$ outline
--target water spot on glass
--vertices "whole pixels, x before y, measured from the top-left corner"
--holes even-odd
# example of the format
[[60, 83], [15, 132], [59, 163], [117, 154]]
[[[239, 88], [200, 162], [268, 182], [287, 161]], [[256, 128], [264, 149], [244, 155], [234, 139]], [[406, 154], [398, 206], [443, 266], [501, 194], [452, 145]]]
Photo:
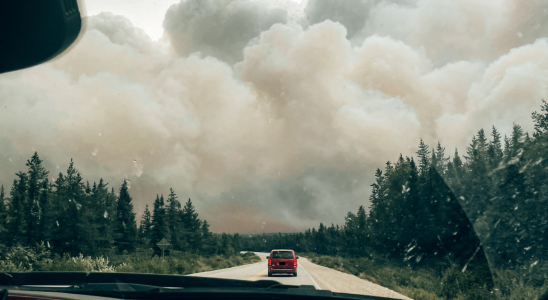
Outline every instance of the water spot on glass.
[[104, 213], [104, 217], [105, 219], [108, 218], [108, 213], [106, 210]]
[[530, 246], [523, 249], [527, 251], [529, 250], [533, 247]]
[[58, 221], [56, 221], [57, 226], [60, 226]]
[[[539, 261], [536, 261], [532, 263], [531, 266], [531, 267], [535, 266], [538, 262]], [[525, 275], [525, 274], [524, 273], [524, 275]]]

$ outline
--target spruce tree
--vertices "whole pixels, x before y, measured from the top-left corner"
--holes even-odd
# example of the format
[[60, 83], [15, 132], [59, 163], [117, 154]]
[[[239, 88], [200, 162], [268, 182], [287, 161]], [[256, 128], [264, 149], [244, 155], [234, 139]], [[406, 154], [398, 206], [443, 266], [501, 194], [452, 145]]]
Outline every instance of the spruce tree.
[[52, 201], [52, 194], [53, 196], [52, 187], [47, 178], [42, 182], [41, 194], [40, 197], [40, 201], [42, 210], [41, 213], [42, 217], [41, 226], [41, 237], [47, 247], [51, 248], [53, 239], [54, 229], [55, 216], [54, 207]]
[[359, 226], [358, 217], [352, 212], [348, 212], [345, 218], [344, 232], [345, 236], [345, 243], [344, 245], [345, 251], [349, 256], [354, 257], [359, 256], [360, 247], [359, 232]]
[[430, 164], [430, 152], [429, 148], [424, 142], [421, 138], [420, 140], [419, 147], [417, 153], [419, 160], [419, 174], [426, 174], [428, 171]]
[[479, 130], [477, 136], [472, 137], [472, 142], [467, 149], [467, 170], [468, 172], [464, 183], [466, 188], [461, 196], [461, 203], [471, 221], [473, 222], [484, 214], [486, 211], [487, 206], [492, 196], [491, 191], [491, 184], [489, 174], [490, 166], [488, 152], [488, 144], [483, 130]]
[[201, 225], [200, 232], [201, 232], [202, 240], [202, 246], [200, 250], [200, 254], [202, 255], [209, 256], [217, 254], [218, 249], [217, 249], [216, 245], [216, 241], [217, 239], [213, 236], [209, 230], [209, 223], [205, 220], [204, 220]]
[[435, 152], [435, 154], [437, 158], [437, 162], [436, 166], [435, 166], [438, 172], [439, 173], [443, 175], [445, 173], [447, 166], [448, 161], [449, 163], [449, 158], [445, 156], [445, 150], [446, 149], [441, 146], [440, 142], [438, 142]]
[[156, 253], [161, 253], [159, 248], [155, 245], [164, 238], [168, 238], [169, 236], [166, 219], [166, 214], [164, 204], [163, 195], [161, 198], [157, 195], [155, 202], [154, 200], [151, 227], [151, 242]]
[[492, 130], [491, 136], [492, 140], [489, 143], [489, 149], [488, 153], [490, 160], [491, 169], [496, 169], [499, 165], [501, 162], [503, 158], [503, 153], [501, 140], [501, 136], [495, 127], [493, 125]]
[[64, 222], [65, 214], [68, 209], [68, 201], [66, 201], [64, 196], [66, 188], [65, 179], [64, 175], [61, 173], [59, 173], [53, 185], [54, 191], [52, 195], [53, 220], [52, 241], [52, 247], [57, 251], [62, 253], [67, 251], [65, 251], [66, 242], [69, 238], [70, 230], [62, 230], [61, 226]]
[[172, 248], [182, 249], [181, 236], [181, 205], [179, 201], [177, 200], [177, 196], [174, 192], [172, 188], [170, 188], [170, 193], [168, 197], [167, 204], [166, 218], [167, 224], [168, 229], [170, 233]]
[[6, 245], [7, 231], [7, 223], [8, 213], [6, 205], [4, 186], [2, 184], [0, 187], [0, 245]]
[[116, 246], [120, 252], [127, 251], [133, 251], [135, 247], [137, 232], [135, 217], [135, 213], [133, 211], [132, 199], [129, 193], [127, 181], [125, 180], [120, 188], [120, 192], [118, 198], [118, 202], [116, 215], [115, 228]]
[[[417, 246], [417, 239], [425, 228], [419, 227], [424, 223], [420, 220], [426, 217], [424, 207], [421, 207], [421, 203], [419, 193], [419, 185], [418, 170], [413, 159], [411, 159], [409, 165], [409, 175], [406, 187], [407, 187], [407, 191], [405, 195], [405, 201], [403, 209], [405, 212], [401, 221], [401, 225], [405, 232], [404, 237], [408, 237], [402, 241], [406, 249], [405, 250], [409, 256], [415, 256], [418, 249]], [[415, 249], [415, 253], [411, 251]]]
[[[360, 253], [364, 253], [369, 245], [369, 228], [368, 223], [367, 214], [363, 205], [360, 205], [357, 214], [358, 227], [358, 231], [359, 249]], [[335, 231], [338, 235], [339, 231], [338, 225], [337, 224], [337, 228]]]
[[145, 210], [142, 217], [139, 228], [140, 238], [150, 240], [151, 236], [152, 217], [147, 204], [145, 207]]
[[189, 199], [182, 210], [181, 215], [182, 226], [184, 234], [184, 241], [187, 247], [188, 251], [194, 252], [201, 248], [201, 235], [199, 231], [201, 227], [201, 221], [198, 217], [198, 213], [196, 213], [193, 205], [191, 199]]
[[48, 173], [42, 165], [42, 161], [36, 151], [31, 159], [27, 161], [26, 165], [28, 168], [27, 176], [28, 180], [27, 193], [28, 208], [27, 206], [26, 218], [28, 221], [28, 236], [30, 245], [33, 245], [42, 240], [42, 224], [41, 224], [43, 217], [43, 203], [40, 202], [40, 197], [42, 193], [41, 189], [43, 188], [43, 181], [47, 179]]
[[28, 181], [27, 174], [20, 172], [15, 175], [19, 178], [14, 180], [10, 194], [8, 229], [9, 230], [8, 237], [8, 245], [13, 246], [26, 246], [28, 243], [28, 237], [27, 232], [28, 228], [27, 209], [28, 205], [27, 192], [27, 183]]
[[536, 111], [532, 113], [532, 118], [535, 124], [534, 126], [535, 130], [535, 136], [539, 136], [548, 131], [548, 103], [544, 100], [542, 100], [541, 111], [541, 113], [536, 112]]

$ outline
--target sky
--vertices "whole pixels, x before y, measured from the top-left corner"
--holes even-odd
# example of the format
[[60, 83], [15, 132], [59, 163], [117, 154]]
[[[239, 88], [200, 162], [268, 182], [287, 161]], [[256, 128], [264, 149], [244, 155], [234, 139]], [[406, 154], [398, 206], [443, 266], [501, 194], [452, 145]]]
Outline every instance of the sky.
[[356, 211], [361, 204], [367, 207], [375, 170], [403, 155], [413, 156], [421, 138], [431, 147], [440, 142], [450, 157], [457, 148], [462, 155], [472, 136], [482, 127], [490, 133], [492, 126], [509, 135], [513, 122], [532, 132], [531, 114], [548, 95], [548, 2], [537, 0], [440, 0], [254, 1], [96, 0], [87, 2], [87, 31], [71, 50], [51, 62], [25, 70], [0, 75], [0, 183], [9, 189], [17, 171], [25, 170], [25, 162], [37, 151], [53, 178], [66, 170], [71, 159], [86, 181], [104, 179], [117, 190], [124, 179], [128, 180], [138, 218], [147, 203], [150, 207], [157, 194], [167, 195], [172, 187], [182, 201], [191, 198], [201, 217], [209, 221], [212, 231], [233, 233], [294, 232], [323, 224], [342, 224], [347, 211]]

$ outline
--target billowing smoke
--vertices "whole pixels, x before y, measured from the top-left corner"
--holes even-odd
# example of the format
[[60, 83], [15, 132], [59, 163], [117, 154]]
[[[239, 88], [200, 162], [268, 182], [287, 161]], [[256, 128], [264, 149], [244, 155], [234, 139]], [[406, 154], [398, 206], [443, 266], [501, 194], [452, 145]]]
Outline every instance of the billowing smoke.
[[124, 178], [131, 180], [131, 191], [138, 213], [160, 193], [166, 194], [172, 186], [181, 200], [191, 196], [201, 216], [207, 219], [215, 232], [271, 232], [300, 230], [320, 223], [341, 223], [346, 212], [367, 204], [374, 171], [400, 155], [413, 155], [421, 137], [431, 146], [439, 139], [447, 149], [464, 148], [472, 135], [481, 128], [497, 126], [504, 135], [515, 121], [531, 131], [530, 114], [548, 94], [548, 42], [545, 30], [546, 3], [539, 1], [310, 1], [299, 5], [281, 0], [270, 6], [266, 1], [187, 1], [171, 6], [164, 17], [165, 38], [155, 42], [124, 17], [106, 12], [90, 17], [87, 33], [73, 50], [56, 61], [26, 70], [0, 75], [0, 181], [7, 187], [35, 150], [44, 158], [52, 177], [66, 169], [71, 157], [86, 179], [97, 180], [102, 177], [116, 189]]
[[182, 57], [195, 52], [200, 52], [206, 55], [212, 56], [231, 63], [241, 60], [243, 48], [254, 38], [274, 24], [287, 22], [287, 11], [280, 8], [270, 8], [264, 3], [259, 1], [237, 0], [188, 0], [172, 6], [168, 9], [164, 23], [164, 27], [170, 38], [173, 46]]

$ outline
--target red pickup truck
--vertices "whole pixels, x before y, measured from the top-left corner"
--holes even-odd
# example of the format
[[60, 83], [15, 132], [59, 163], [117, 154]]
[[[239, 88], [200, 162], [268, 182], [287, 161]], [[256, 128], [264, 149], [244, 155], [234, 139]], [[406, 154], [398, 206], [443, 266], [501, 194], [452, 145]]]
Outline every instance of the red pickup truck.
[[294, 250], [279, 249], [270, 251], [270, 256], [267, 256], [268, 262], [268, 276], [271, 277], [273, 273], [279, 273], [292, 274], [293, 276], [297, 276], [297, 260], [299, 257], [295, 255]]

